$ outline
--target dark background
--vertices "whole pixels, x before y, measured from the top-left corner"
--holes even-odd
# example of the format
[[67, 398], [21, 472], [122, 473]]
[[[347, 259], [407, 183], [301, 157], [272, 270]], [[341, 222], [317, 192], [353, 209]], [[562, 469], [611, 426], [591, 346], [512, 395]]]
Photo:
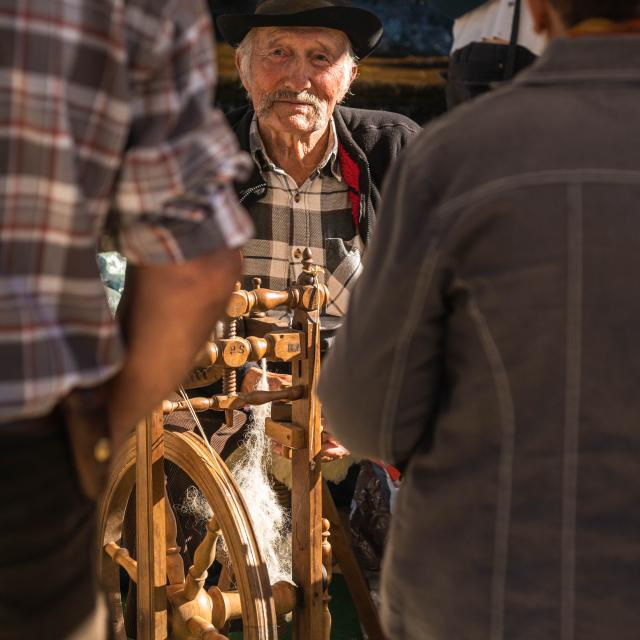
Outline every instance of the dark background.
[[[446, 56], [451, 48], [451, 36], [450, 21], [429, 6], [428, 0], [352, 0], [352, 4], [370, 10], [380, 18], [384, 26], [385, 34], [381, 45], [376, 51], [377, 56], [405, 56], [409, 55]], [[215, 16], [227, 13], [253, 13], [257, 4], [255, 0], [208, 0], [211, 12]]]
[[[421, 77], [420, 72], [426, 70], [444, 71], [451, 42], [451, 22], [429, 6], [428, 0], [352, 0], [352, 4], [370, 10], [382, 20], [385, 32], [382, 42], [372, 58], [364, 61], [363, 65], [376, 65], [376, 58], [397, 65], [410, 72], [415, 71], [417, 77]], [[369, 74], [366, 82], [356, 82], [352, 88], [353, 94], [345, 101], [349, 106], [382, 109], [403, 113], [422, 124], [445, 110], [444, 90], [439, 73], [430, 73], [429, 79], [400, 85], [393, 82], [393, 66], [386, 72]], [[241, 105], [247, 100], [237, 81], [221, 74], [217, 102], [226, 111]], [[257, 0], [208, 0], [213, 17], [226, 13], [253, 13]], [[221, 42], [220, 34], [216, 35]]]

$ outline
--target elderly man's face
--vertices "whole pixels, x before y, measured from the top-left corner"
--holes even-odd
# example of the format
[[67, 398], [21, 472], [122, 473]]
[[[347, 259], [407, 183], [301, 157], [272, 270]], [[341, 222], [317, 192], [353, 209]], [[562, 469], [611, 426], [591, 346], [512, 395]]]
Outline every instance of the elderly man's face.
[[348, 51], [348, 40], [342, 32], [330, 28], [257, 28], [248, 66], [240, 64], [242, 82], [250, 95], [261, 125], [271, 128], [277, 132], [303, 135], [317, 131], [325, 131], [336, 104], [342, 100], [355, 76], [356, 70]]

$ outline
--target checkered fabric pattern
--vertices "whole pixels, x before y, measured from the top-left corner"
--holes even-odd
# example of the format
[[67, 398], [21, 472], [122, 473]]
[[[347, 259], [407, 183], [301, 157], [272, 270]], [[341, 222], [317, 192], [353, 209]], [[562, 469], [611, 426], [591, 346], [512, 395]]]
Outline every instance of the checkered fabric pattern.
[[244, 287], [252, 287], [252, 277], [261, 277], [263, 288], [282, 289], [294, 284], [302, 269], [302, 256], [304, 248], [311, 247], [314, 262], [324, 268], [324, 280], [329, 289], [331, 302], [327, 310], [328, 315], [341, 316], [346, 313], [351, 290], [361, 272], [363, 245], [354, 223], [351, 202], [348, 196], [348, 188], [341, 175], [338, 159], [338, 141], [332, 119], [332, 140], [326, 155], [314, 173], [299, 187], [293, 179], [270, 160], [260, 135], [256, 116], [250, 129], [250, 146], [252, 155], [267, 185], [266, 196], [248, 206], [256, 229], [255, 237], [248, 241], [244, 249]]
[[123, 354], [117, 327], [110, 314], [96, 263], [96, 249], [107, 219], [122, 253], [133, 263], [170, 263], [190, 259], [224, 246], [240, 246], [251, 233], [251, 222], [238, 204], [229, 185], [234, 178], [244, 177], [251, 158], [241, 153], [221, 114], [210, 109], [215, 76], [210, 18], [204, 3], [198, 0], [13, 0], [0, 6], [0, 270], [0, 422], [45, 414], [74, 386], [94, 386], [117, 372]]

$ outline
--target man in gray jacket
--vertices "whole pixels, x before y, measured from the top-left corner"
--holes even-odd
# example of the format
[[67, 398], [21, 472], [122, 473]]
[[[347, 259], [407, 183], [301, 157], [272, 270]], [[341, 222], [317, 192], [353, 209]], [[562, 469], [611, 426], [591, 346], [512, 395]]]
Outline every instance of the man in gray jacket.
[[637, 293], [640, 268], [640, 24], [640, 3], [636, 0], [528, 0], [537, 26], [554, 38], [541, 59], [508, 87], [460, 108], [432, 126], [408, 149], [388, 180], [377, 232], [345, 324], [324, 366], [319, 393], [335, 433], [352, 451], [405, 466], [405, 472], [384, 565], [382, 615], [388, 636], [408, 640], [630, 640], [638, 637], [640, 574], [640, 297]]

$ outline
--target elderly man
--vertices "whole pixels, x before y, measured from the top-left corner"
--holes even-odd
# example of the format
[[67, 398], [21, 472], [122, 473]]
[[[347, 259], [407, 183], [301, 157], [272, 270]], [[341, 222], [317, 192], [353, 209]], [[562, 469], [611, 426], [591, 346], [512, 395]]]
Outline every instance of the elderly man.
[[345, 313], [351, 289], [361, 269], [361, 254], [373, 230], [382, 179], [400, 150], [420, 128], [409, 119], [396, 114], [339, 107], [357, 73], [357, 61], [369, 55], [382, 38], [382, 27], [376, 16], [364, 10], [324, 0], [268, 0], [260, 5], [254, 15], [228, 15], [218, 18], [218, 26], [227, 40], [237, 47], [236, 62], [240, 77], [253, 105], [230, 115], [230, 120], [243, 148], [252, 154], [256, 168], [250, 181], [239, 192], [257, 227], [257, 237], [244, 248], [246, 285], [255, 276], [262, 278], [264, 286], [278, 288], [290, 285], [301, 271], [302, 248], [311, 246], [315, 261], [324, 268], [333, 303], [327, 312], [338, 317]]
[[[379, 18], [365, 10], [326, 0], [267, 0], [259, 5], [254, 15], [237, 14], [219, 16], [218, 27], [228, 42], [237, 47], [236, 66], [252, 105], [228, 116], [243, 149], [251, 153], [255, 166], [252, 178], [238, 188], [242, 204], [248, 209], [256, 228], [256, 235], [244, 248], [244, 286], [251, 287], [253, 278], [259, 277], [264, 287], [279, 289], [292, 285], [301, 271], [303, 248], [311, 247], [315, 261], [325, 270], [325, 277], [332, 299], [322, 323], [325, 336], [338, 324], [348, 305], [350, 293], [361, 271], [362, 254], [372, 234], [384, 175], [402, 148], [421, 128], [405, 116], [386, 112], [354, 109], [340, 106], [357, 74], [357, 62], [371, 53], [381, 40], [382, 28]], [[326, 438], [325, 452], [329, 457], [342, 455], [344, 450]], [[256, 381], [248, 375], [244, 387]]]
[[[554, 37], [542, 57], [507, 87], [455, 111], [426, 132], [403, 156], [389, 183], [380, 225], [346, 321], [321, 375], [319, 392], [336, 433], [357, 452], [408, 465], [385, 558], [382, 608], [387, 637], [408, 640], [593, 640], [638, 638], [640, 583], [639, 373], [640, 351], [638, 276], [640, 269], [640, 119], [640, 2], [636, 0], [528, 0], [537, 29]], [[393, 327], [379, 319], [391, 309], [402, 319]]]

